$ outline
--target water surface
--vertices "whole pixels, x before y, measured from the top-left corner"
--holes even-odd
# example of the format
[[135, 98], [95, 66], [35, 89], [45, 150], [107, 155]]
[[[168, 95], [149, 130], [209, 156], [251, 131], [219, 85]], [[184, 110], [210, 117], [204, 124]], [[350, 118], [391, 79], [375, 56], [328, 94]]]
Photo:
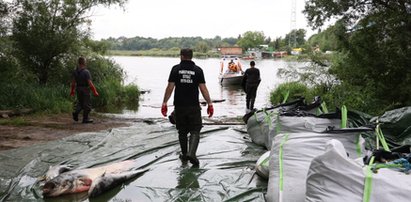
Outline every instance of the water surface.
[[[172, 66], [180, 62], [180, 58], [139, 57], [119, 56], [110, 57], [121, 66], [127, 74], [126, 83], [136, 83], [142, 90], [146, 90], [150, 92], [143, 95], [140, 104], [138, 112], [124, 110], [124, 116], [144, 118], [151, 117], [149, 118], [161, 117], [160, 108], [162, 101], [169, 74]], [[225, 102], [214, 104], [215, 112], [216, 117], [224, 116], [225, 117], [242, 116], [245, 112], [245, 93], [240, 86], [221, 86], [218, 78], [220, 70], [220, 59], [215, 58], [205, 59], [194, 59], [192, 60], [203, 69], [205, 76], [206, 82], [210, 95], [213, 100], [225, 100]], [[255, 107], [260, 108], [270, 106], [269, 101], [269, 92], [284, 80], [277, 77], [277, 72], [279, 68], [283, 68], [287, 66], [287, 62], [280, 60], [271, 60], [256, 60], [256, 66], [260, 71], [262, 80], [258, 89]], [[249, 60], [240, 60], [244, 70], [249, 67]], [[173, 102], [173, 95], [167, 104], [171, 105]], [[204, 106], [203, 111], [203, 117], [207, 114]], [[200, 93], [200, 99], [203, 99], [201, 95]], [[168, 110], [172, 110], [171, 106]]]

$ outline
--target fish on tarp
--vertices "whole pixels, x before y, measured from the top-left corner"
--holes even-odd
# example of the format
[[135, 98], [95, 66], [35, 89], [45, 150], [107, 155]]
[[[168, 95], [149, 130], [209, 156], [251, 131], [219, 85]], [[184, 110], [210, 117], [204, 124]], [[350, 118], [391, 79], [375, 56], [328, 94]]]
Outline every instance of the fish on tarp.
[[47, 198], [60, 196], [61, 195], [84, 192], [88, 191], [88, 196], [92, 198], [101, 194], [108, 190], [113, 188], [126, 181], [148, 171], [148, 169], [143, 169], [133, 170], [135, 165], [134, 161], [129, 160], [93, 168], [91, 168], [72, 170], [70, 166], [62, 165], [51, 167], [46, 174], [46, 181], [42, 189], [43, 193], [43, 197]]

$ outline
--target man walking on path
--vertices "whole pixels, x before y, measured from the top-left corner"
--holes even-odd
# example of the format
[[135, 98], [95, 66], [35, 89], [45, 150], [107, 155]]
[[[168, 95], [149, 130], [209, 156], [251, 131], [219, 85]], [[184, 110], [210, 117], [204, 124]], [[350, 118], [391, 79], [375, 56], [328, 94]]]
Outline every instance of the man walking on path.
[[[167, 87], [166, 87], [161, 110], [162, 116], [167, 116], [167, 103], [175, 87], [174, 98], [174, 111], [176, 126], [179, 136], [179, 141], [181, 149], [180, 159], [183, 161], [189, 160], [195, 167], [199, 167], [199, 161], [196, 156], [196, 152], [198, 147], [200, 135], [200, 131], [202, 127], [201, 109], [199, 101], [199, 88], [208, 105], [207, 112], [210, 118], [213, 115], [214, 111], [208, 90], [205, 84], [205, 80], [203, 70], [192, 61], [193, 51], [190, 49], [181, 49], [180, 54], [181, 62], [173, 67], [170, 73]], [[187, 134], [190, 133], [189, 143], [187, 152]]]
[[259, 69], [255, 68], [255, 62], [251, 60], [250, 64], [250, 68], [247, 69], [244, 74], [242, 82], [242, 86], [244, 90], [246, 93], [246, 111], [247, 113], [254, 109], [254, 105], [256, 97], [257, 89], [261, 81]]
[[82, 123], [91, 123], [94, 121], [88, 118], [91, 111], [91, 101], [90, 88], [95, 96], [99, 96], [99, 95], [92, 81], [91, 82], [91, 77], [90, 73], [86, 68], [86, 60], [83, 56], [78, 59], [78, 66], [74, 72], [73, 71], [70, 96], [74, 96], [76, 90], [77, 96], [77, 102], [75, 111], [72, 114], [74, 121], [78, 121], [78, 116], [82, 109], [83, 111], [83, 118]]

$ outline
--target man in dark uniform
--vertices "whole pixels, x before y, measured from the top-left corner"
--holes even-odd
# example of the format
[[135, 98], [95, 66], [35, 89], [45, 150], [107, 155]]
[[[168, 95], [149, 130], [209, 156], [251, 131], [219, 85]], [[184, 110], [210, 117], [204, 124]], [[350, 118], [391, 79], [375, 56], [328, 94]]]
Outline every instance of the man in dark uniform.
[[[175, 87], [174, 100], [174, 111], [176, 126], [179, 136], [179, 141], [181, 149], [180, 159], [183, 161], [189, 160], [194, 166], [199, 167], [199, 161], [196, 156], [197, 147], [199, 143], [200, 133], [202, 126], [201, 109], [199, 101], [199, 88], [208, 105], [207, 112], [210, 118], [213, 114], [214, 110], [205, 81], [203, 70], [192, 61], [193, 51], [190, 49], [182, 49], [180, 52], [181, 63], [172, 67], [165, 92], [161, 110], [163, 116], [167, 116], [167, 103]], [[190, 133], [188, 152], [187, 149], [187, 134]]]
[[244, 74], [242, 82], [242, 86], [246, 93], [246, 105], [247, 113], [254, 109], [254, 105], [256, 97], [256, 94], [258, 86], [261, 81], [259, 69], [255, 68], [255, 62], [251, 60], [250, 64], [250, 68], [247, 69]]
[[74, 72], [73, 72], [70, 96], [74, 96], [74, 92], [76, 89], [77, 97], [77, 103], [75, 111], [72, 114], [74, 121], [78, 121], [78, 116], [82, 109], [83, 111], [83, 118], [82, 123], [92, 123], [93, 121], [89, 118], [89, 114], [91, 110], [91, 101], [90, 88], [95, 96], [99, 96], [99, 95], [91, 79], [90, 72], [86, 68], [86, 60], [83, 56], [78, 59], [78, 66]]

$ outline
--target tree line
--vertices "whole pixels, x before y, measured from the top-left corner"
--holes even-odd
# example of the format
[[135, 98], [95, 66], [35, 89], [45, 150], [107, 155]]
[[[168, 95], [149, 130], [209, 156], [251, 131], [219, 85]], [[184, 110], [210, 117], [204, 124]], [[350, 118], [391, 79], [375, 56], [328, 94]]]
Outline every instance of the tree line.
[[[129, 38], [125, 37], [120, 37], [116, 38], [110, 37], [106, 39], [102, 39], [99, 41], [111, 50], [118, 50], [137, 51], [157, 49], [162, 50], [167, 50], [184, 47], [189, 47], [194, 49], [194, 51], [201, 53], [206, 53], [220, 47], [226, 47], [237, 46], [242, 47], [245, 51], [254, 48], [258, 48], [262, 45], [269, 45], [272, 50], [277, 50], [282, 51], [291, 50], [292, 46], [297, 47], [303, 46], [306, 42], [305, 37], [306, 31], [302, 28], [297, 30], [293, 30], [283, 38], [284, 37], [279, 37], [272, 41], [270, 37], [266, 37], [264, 33], [259, 31], [248, 31], [236, 37], [221, 38], [220, 36], [216, 36], [213, 38], [191, 37], [171, 37], [160, 39], [156, 39], [149, 37], [147, 38], [138, 36]], [[295, 36], [296, 40], [295, 44], [290, 45], [289, 41], [291, 36]]]

